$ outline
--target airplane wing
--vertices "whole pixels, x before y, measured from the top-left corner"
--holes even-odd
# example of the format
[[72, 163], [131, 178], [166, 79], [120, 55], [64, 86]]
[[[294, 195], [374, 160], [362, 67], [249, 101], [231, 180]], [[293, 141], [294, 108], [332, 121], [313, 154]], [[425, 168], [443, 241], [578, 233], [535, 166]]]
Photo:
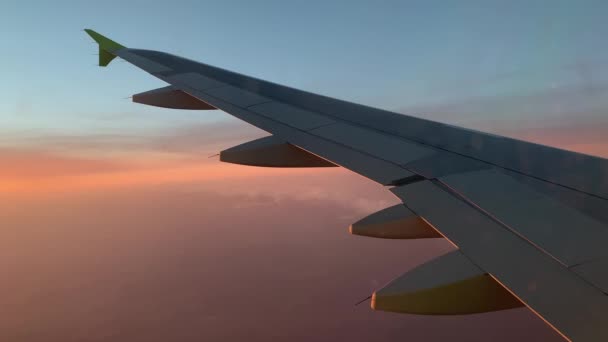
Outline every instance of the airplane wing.
[[132, 101], [162, 107], [200, 110], [219, 109], [272, 134], [221, 152], [220, 159], [227, 162], [270, 167], [344, 167], [388, 187], [404, 203], [381, 211], [352, 224], [351, 233], [366, 236], [397, 239], [446, 238], [456, 246], [456, 250], [409, 271], [372, 295], [372, 308], [392, 312], [439, 315], [479, 313], [526, 306], [567, 339], [577, 341], [608, 341], [608, 247], [608, 160], [368, 107], [294, 89], [157, 51], [127, 48], [91, 30], [85, 30], [100, 45], [99, 64], [105, 67], [117, 56], [168, 83], [167, 87], [135, 95]]

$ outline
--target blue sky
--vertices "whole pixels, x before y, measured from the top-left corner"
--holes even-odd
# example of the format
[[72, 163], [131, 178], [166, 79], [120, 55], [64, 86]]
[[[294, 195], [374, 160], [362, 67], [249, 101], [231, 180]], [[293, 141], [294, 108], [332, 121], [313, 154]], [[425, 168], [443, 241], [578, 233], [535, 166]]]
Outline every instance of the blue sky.
[[[0, 18], [0, 31], [3, 80], [0, 84], [0, 124], [4, 137], [18, 138], [40, 134], [140, 134], [158, 132], [166, 128], [210, 121], [229, 120], [223, 113], [167, 111], [133, 104], [125, 98], [134, 93], [162, 86], [162, 82], [126, 63], [114, 62], [107, 70], [96, 67], [96, 47], [81, 29], [92, 28], [128, 46], [162, 50], [269, 80], [328, 95], [393, 110], [439, 106], [478, 98], [520, 96], [597, 79], [608, 80], [605, 15], [608, 4], [602, 1], [333, 1], [258, 1], [9, 1], [3, 2]], [[487, 111], [482, 105], [484, 118], [518, 118], [519, 106], [511, 104], [504, 110]]]

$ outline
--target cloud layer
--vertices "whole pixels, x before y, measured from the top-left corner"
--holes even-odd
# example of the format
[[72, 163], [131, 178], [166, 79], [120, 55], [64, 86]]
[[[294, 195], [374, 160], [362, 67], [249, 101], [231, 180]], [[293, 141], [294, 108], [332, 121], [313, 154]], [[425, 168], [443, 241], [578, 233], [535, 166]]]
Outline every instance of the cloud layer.
[[[0, 323], [0, 339], [14, 341], [202, 341], [266, 341], [270, 339], [302, 341], [369, 340], [395, 341], [408, 340], [441, 341], [454, 338], [467, 341], [560, 340], [556, 334], [530, 312], [519, 310], [463, 317], [425, 317], [372, 312], [367, 301], [356, 308], [352, 305], [395, 276], [452, 248], [447, 241], [396, 241], [354, 237], [346, 233], [348, 224], [365, 214], [348, 200], [324, 195], [291, 196], [260, 192], [246, 196], [205, 189], [201, 183], [199, 188], [165, 186], [87, 193], [24, 200], [18, 205], [2, 207], [3, 228], [0, 232], [0, 268], [2, 275], [0, 305], [7, 314]], [[326, 193], [343, 193], [342, 184], [326, 185]], [[273, 181], [279, 187], [302, 178], [295, 176]], [[353, 185], [351, 190], [366, 194], [367, 186]]]
[[264, 341], [271, 339], [302, 341], [369, 340], [412, 340], [441, 341], [454, 338], [467, 341], [562, 340], [530, 311], [519, 310], [463, 317], [424, 317], [371, 312], [366, 303], [354, 308], [353, 304], [396, 276], [453, 248], [447, 241], [389, 241], [349, 236], [346, 230], [349, 224], [368, 214], [399, 202], [384, 187], [340, 168], [304, 169], [268, 169], [225, 164], [207, 155], [244, 141], [264, 135], [260, 132], [232, 122], [212, 126], [183, 128], [148, 136], [53, 136], [39, 137], [0, 147], [0, 221], [0, 270], [2, 274], [0, 306], [11, 314], [0, 322], [0, 339], [26, 341], [201, 341]]

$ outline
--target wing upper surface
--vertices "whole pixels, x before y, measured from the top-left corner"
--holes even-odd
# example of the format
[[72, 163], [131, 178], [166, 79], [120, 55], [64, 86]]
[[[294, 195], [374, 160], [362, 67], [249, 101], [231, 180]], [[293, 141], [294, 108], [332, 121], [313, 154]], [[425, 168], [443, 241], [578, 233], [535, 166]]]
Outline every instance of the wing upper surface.
[[[232, 92], [234, 101], [240, 101], [244, 98], [256, 95], [274, 102], [287, 104], [331, 119], [362, 126], [369, 130], [378, 131], [427, 146], [479, 160], [503, 168], [554, 183], [603, 198], [608, 198], [608, 182], [604, 176], [608, 171], [608, 162], [604, 159], [532, 143], [458, 127], [410, 116], [390, 112], [314, 94], [246, 76], [158, 51], [128, 49], [130, 52], [148, 59], [154, 64], [170, 67], [171, 71], [158, 72], [148, 71], [157, 76], [188, 74], [202, 75], [211, 80], [220, 81], [224, 86], [215, 84], [218, 88], [239, 89], [240, 93]], [[230, 95], [230, 91], [208, 89], [206, 83], [189, 82], [200, 91], [208, 90], [212, 94], [223, 93], [220, 98], [227, 99]]]
[[608, 162], [603, 159], [385, 111], [313, 94], [250, 77], [157, 51], [120, 48], [113, 53], [199, 100], [271, 133], [285, 141], [382, 184], [395, 186], [392, 190], [415, 213], [423, 218], [450, 240], [478, 267], [489, 274], [569, 339], [585, 341], [608, 340], [608, 328], [605, 317], [608, 312], [608, 278], [603, 270], [608, 263], [608, 252], [605, 247], [608, 237], [608, 177]]

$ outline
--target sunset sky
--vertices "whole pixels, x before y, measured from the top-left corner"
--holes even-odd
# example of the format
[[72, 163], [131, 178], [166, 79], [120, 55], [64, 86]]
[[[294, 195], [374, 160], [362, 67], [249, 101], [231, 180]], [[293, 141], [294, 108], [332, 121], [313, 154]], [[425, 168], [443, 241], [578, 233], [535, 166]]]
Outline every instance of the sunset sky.
[[499, 341], [527, 339], [560, 340], [558, 336], [526, 309], [463, 317], [424, 317], [371, 312], [368, 303], [352, 306], [389, 280], [452, 248], [446, 241], [386, 241], [349, 236], [348, 224], [399, 201], [381, 186], [343, 169], [266, 169], [223, 164], [211, 154], [267, 134], [218, 111], [179, 111], [136, 105], [127, 97], [165, 84], [119, 59], [104, 69], [96, 66], [96, 46], [82, 30], [90, 27], [127, 46], [162, 50], [264, 79], [355, 102], [608, 158], [608, 50], [605, 43], [607, 1], [335, 1], [329, 4], [324, 1], [3, 1], [0, 7], [0, 72], [0, 291], [0, 341], [227, 341], [279, 339], [329, 341], [347, 337], [352, 340]]

